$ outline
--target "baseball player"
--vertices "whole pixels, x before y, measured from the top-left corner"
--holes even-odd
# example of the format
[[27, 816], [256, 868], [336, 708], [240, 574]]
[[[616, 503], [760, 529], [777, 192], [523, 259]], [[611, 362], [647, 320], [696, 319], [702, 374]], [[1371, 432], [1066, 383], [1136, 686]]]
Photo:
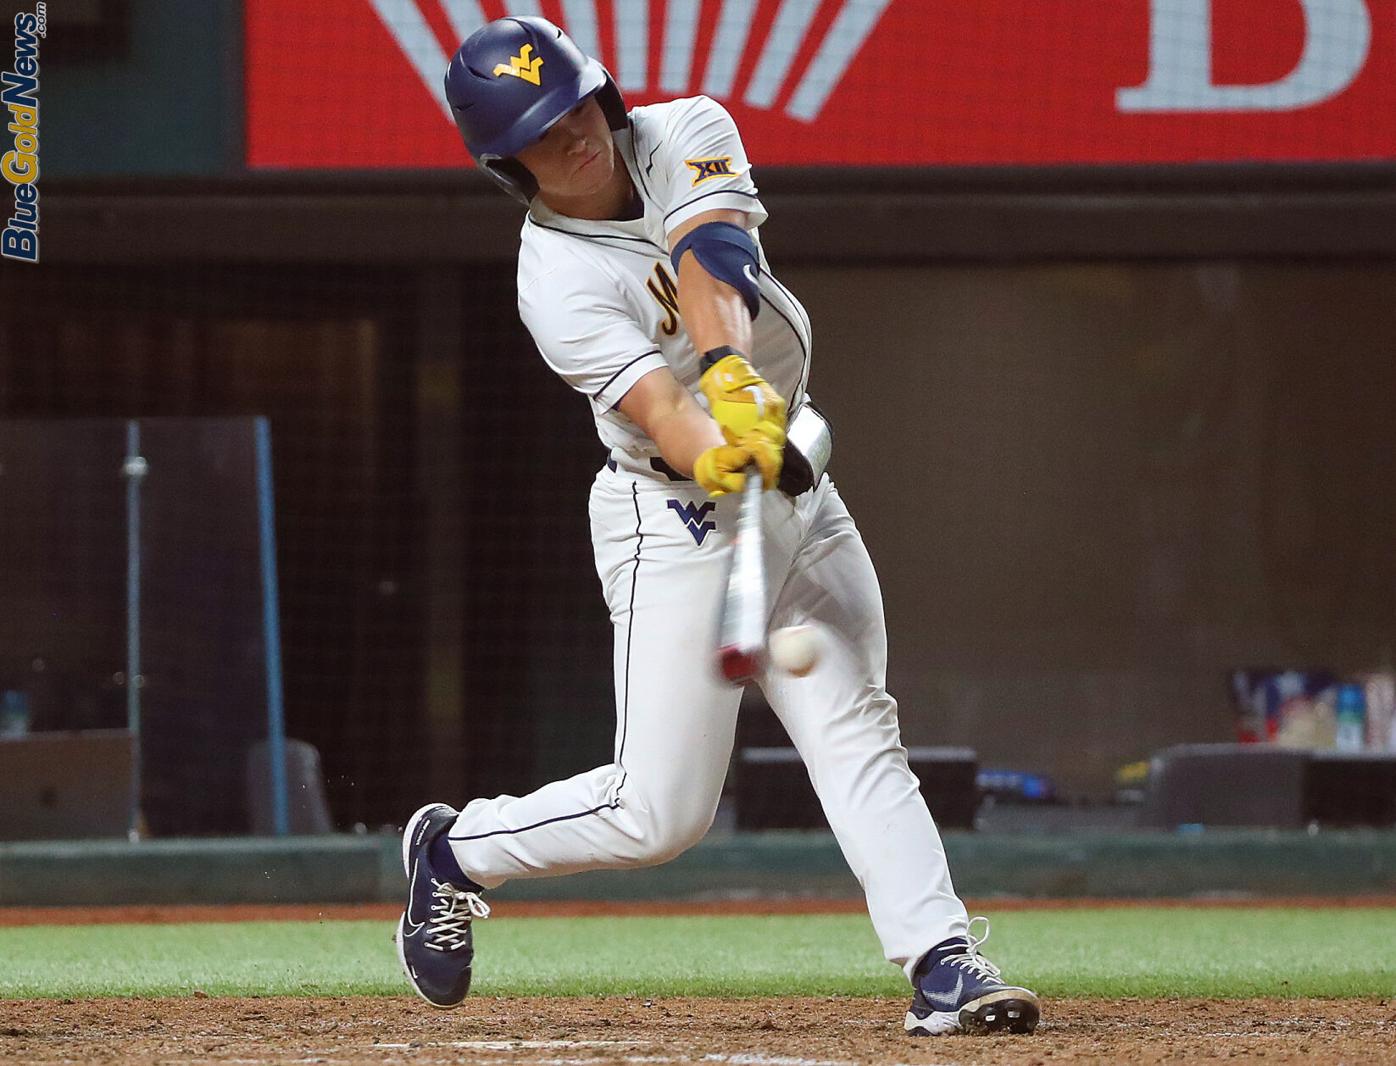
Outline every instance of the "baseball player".
[[612, 762], [525, 795], [475, 799], [459, 811], [441, 802], [421, 807], [406, 826], [402, 852], [410, 890], [397, 938], [403, 969], [416, 992], [434, 1007], [457, 1007], [469, 989], [473, 953], [471, 921], [489, 915], [481, 894], [511, 879], [662, 863], [699, 841], [712, 823], [733, 745], [741, 691], [724, 683], [715, 667], [714, 635], [741, 488], [751, 466], [765, 482], [764, 559], [773, 599], [770, 627], [816, 624], [826, 639], [818, 663], [803, 677], [768, 669], [757, 681], [804, 760], [830, 825], [863, 889], [886, 958], [902, 968], [915, 989], [904, 1027], [913, 1034], [1034, 1030], [1040, 1010], [1031, 990], [1006, 984], [984, 956], [951, 882], [942, 844], [901, 745], [895, 702], [885, 689], [886, 629], [877, 579], [857, 529], [823, 466], [829, 450], [828, 428], [809, 400], [811, 328], [803, 307], [770, 270], [757, 233], [766, 216], [735, 123], [719, 104], [702, 96], [627, 110], [612, 77], [549, 21], [515, 16], [488, 23], [462, 43], [445, 76], [446, 94], [466, 144], [481, 169], [526, 207], [517, 276], [519, 311], [545, 362], [589, 403], [607, 456], [590, 489], [590, 520], [598, 573], [613, 623], [617, 728]]

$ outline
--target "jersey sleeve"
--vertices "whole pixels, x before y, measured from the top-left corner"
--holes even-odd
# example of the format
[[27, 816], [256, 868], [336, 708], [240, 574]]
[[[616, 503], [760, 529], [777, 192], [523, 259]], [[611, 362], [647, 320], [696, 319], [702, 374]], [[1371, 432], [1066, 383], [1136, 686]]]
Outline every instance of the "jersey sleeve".
[[547, 365], [569, 385], [589, 398], [598, 411], [612, 410], [641, 377], [668, 364], [656, 344], [644, 333], [625, 306], [619, 290], [603, 291], [603, 285], [584, 289], [559, 286], [556, 275], [549, 274], [537, 279], [519, 294], [519, 313]]
[[667, 195], [664, 224], [666, 235], [694, 216], [709, 210], [730, 209], [745, 211], [751, 216], [751, 226], [757, 226], [767, 218], [750, 173], [751, 167], [735, 123], [722, 105], [708, 97], [701, 96], [675, 102], [666, 139]]

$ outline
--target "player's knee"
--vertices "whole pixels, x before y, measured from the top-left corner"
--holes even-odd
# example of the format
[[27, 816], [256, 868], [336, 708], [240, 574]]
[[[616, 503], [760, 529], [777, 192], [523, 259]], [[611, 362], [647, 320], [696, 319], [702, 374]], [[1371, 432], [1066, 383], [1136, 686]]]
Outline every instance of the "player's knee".
[[655, 862], [665, 862], [676, 857], [696, 844], [705, 836], [713, 821], [713, 814], [710, 812], [705, 815], [687, 818], [676, 823], [661, 837]]
[[703, 833], [669, 834], [649, 841], [639, 865], [650, 866], [664, 864], [676, 858], [702, 839]]
[[671, 860], [690, 848], [704, 837], [712, 824], [715, 812], [715, 804], [679, 807], [653, 811], [647, 820], [640, 865], [657, 865]]

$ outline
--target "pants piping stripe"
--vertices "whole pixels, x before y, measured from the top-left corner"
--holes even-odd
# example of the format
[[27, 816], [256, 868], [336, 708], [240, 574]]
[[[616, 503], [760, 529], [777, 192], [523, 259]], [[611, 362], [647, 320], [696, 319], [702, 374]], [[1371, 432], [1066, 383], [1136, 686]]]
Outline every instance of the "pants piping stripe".
[[534, 829], [561, 822], [593, 815], [605, 810], [618, 808], [620, 804], [618, 799], [613, 801], [593, 808], [589, 810], [566, 815], [559, 816], [516, 829], [498, 830], [482, 834], [466, 836], [449, 835], [448, 839], [453, 842], [464, 842], [483, 839], [503, 835], [515, 835]]
[[584, 811], [559, 816], [516, 829], [498, 830], [482, 834], [464, 836], [448, 835], [448, 840], [455, 842], [474, 841], [502, 835], [515, 835], [556, 823], [594, 815], [606, 810], [614, 810], [620, 807], [619, 796], [628, 776], [623, 767], [623, 755], [628, 726], [628, 711], [630, 680], [631, 638], [633, 631], [633, 611], [643, 537], [638, 499], [638, 485], [632, 482], [632, 498], [635, 510], [637, 544], [633, 560], [632, 583], [627, 630], [625, 668], [624, 675], [625, 693], [622, 701], [621, 738], [616, 763], [622, 766], [622, 778], [616, 789], [616, 797], [612, 801]]
[[640, 512], [638, 501], [638, 484], [632, 482], [632, 500], [635, 511], [637, 544], [633, 560], [632, 585], [628, 610], [625, 671], [625, 692], [622, 703], [621, 739], [616, 761], [623, 768], [625, 742], [628, 731], [628, 712], [630, 680], [631, 643], [634, 625], [633, 615], [636, 589], [638, 582], [638, 569], [643, 541]]

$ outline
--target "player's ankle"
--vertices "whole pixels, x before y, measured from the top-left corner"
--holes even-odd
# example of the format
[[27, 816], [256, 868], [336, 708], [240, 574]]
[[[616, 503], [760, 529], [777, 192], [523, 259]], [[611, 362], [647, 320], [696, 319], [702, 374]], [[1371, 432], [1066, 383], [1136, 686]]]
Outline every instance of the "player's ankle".
[[449, 832], [441, 832], [428, 844], [428, 859], [435, 874], [459, 888], [471, 891], [483, 891], [482, 887], [465, 873], [459, 864], [449, 840]]

